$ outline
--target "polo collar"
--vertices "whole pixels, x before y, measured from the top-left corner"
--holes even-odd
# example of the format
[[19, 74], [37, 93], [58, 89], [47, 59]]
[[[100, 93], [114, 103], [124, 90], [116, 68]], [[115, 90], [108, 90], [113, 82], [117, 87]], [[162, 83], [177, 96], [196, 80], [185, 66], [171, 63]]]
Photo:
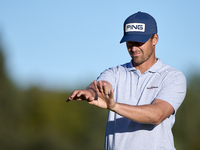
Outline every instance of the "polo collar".
[[137, 70], [133, 65], [132, 60], [128, 63], [127, 68], [130, 72], [132, 71], [136, 71]]
[[147, 71], [149, 72], [156, 73], [160, 73], [158, 74], [162, 73], [160, 71], [163, 65], [164, 65], [161, 60], [162, 59], [157, 58], [157, 62]]
[[[163, 64], [160, 58], [157, 58], [157, 62], [149, 69], [145, 72], [159, 73], [160, 75], [160, 69], [162, 68]], [[132, 60], [128, 63], [127, 68], [129, 71], [136, 71], [137, 69], [133, 66], [132, 61]]]

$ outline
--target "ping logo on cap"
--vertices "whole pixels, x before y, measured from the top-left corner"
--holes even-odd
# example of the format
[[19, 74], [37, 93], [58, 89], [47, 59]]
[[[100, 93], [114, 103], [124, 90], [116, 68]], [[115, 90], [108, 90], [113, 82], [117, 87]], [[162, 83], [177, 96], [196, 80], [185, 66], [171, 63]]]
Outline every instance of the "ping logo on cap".
[[128, 32], [137, 31], [141, 32], [145, 32], [145, 24], [143, 23], [128, 23], [130, 24], [126, 24], [125, 31]]

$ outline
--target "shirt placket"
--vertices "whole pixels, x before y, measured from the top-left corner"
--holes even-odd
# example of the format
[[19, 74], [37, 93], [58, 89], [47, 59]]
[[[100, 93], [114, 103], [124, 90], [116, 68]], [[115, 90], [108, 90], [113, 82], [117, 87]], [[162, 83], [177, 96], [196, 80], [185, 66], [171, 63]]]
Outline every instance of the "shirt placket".
[[143, 91], [144, 86], [143, 83], [144, 85], [145, 74], [146, 73], [138, 75], [138, 80], [136, 89], [136, 93], [135, 97], [137, 98], [137, 106], [139, 104], [141, 96], [142, 91]]

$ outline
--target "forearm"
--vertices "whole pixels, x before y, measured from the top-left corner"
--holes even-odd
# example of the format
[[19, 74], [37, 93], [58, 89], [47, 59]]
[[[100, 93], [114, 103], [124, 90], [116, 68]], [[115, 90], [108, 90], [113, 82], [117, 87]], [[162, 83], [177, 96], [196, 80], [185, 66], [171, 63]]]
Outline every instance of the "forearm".
[[136, 106], [119, 103], [116, 103], [114, 99], [114, 95], [111, 84], [108, 82], [104, 81], [100, 81], [96, 82], [95, 80], [94, 84], [89, 86], [88, 88], [95, 91], [98, 97], [98, 101], [91, 101], [90, 103], [102, 108], [106, 108], [111, 110], [122, 116], [130, 119], [137, 122], [143, 123], [154, 124], [158, 125], [159, 124], [173, 113], [174, 113], [174, 109], [171, 104], [163, 100], [159, 99], [155, 99], [151, 104], [143, 105], [138, 105]]
[[[164, 101], [160, 100], [155, 100], [152, 104], [139, 106], [134, 106], [120, 103], [116, 103], [114, 99], [113, 90], [110, 89], [112, 88], [111, 84], [107, 83], [104, 83], [103, 85], [102, 81], [99, 81], [97, 85], [95, 81], [96, 86], [94, 86], [95, 90], [96, 92], [97, 90], [98, 100], [103, 102], [106, 103], [106, 107], [103, 107], [115, 112], [120, 115], [124, 117], [132, 120], [137, 122], [144, 123], [154, 124], [158, 124], [164, 119], [166, 115], [164, 115], [165, 111], [162, 111], [166, 105]], [[106, 94], [109, 92], [107, 91], [110, 91], [110, 95]]]
[[96, 100], [97, 98], [97, 94], [95, 90], [94, 84], [92, 83], [84, 90], [88, 90], [91, 94], [91, 96], [95, 98]]
[[116, 103], [115, 107], [111, 110], [122, 116], [132, 120], [136, 122], [144, 123], [157, 124], [155, 125], [159, 124], [162, 120], [162, 112], [153, 105], [149, 105], [135, 106], [125, 104], [117, 103]]

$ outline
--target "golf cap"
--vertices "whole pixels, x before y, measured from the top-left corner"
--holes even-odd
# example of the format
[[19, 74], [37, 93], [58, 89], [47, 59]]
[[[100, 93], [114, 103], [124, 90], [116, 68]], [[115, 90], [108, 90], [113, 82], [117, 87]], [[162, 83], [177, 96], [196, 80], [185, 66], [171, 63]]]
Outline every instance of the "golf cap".
[[158, 33], [157, 32], [157, 25], [155, 19], [150, 15], [146, 13], [140, 11], [130, 16], [125, 20], [124, 25], [124, 35], [120, 42], [121, 43], [128, 41], [132, 41], [146, 43], [144, 42], [148, 41], [152, 34]]

